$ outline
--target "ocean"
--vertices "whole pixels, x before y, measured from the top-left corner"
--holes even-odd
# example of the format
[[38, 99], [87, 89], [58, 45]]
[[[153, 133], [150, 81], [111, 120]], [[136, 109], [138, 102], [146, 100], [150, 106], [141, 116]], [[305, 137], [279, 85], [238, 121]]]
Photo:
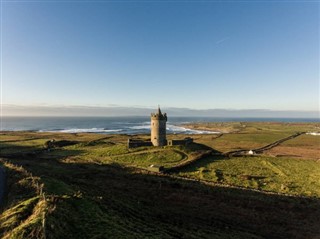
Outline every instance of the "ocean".
[[[1, 117], [1, 131], [25, 131], [48, 132], [54, 132], [77, 133], [85, 132], [107, 134], [146, 134], [150, 132], [150, 117], [134, 117], [129, 117]], [[180, 133], [189, 134], [197, 134], [216, 133], [202, 130], [195, 130], [184, 128], [182, 124], [196, 122], [276, 122], [319, 122], [319, 119], [301, 118], [225, 118], [203, 117], [169, 117], [167, 124], [167, 133], [170, 134]]]

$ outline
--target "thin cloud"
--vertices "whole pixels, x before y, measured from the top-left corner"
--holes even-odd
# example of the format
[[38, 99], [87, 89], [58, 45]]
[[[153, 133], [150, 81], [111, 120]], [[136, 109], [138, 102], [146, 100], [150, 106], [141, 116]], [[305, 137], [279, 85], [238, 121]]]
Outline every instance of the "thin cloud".
[[221, 44], [230, 39], [230, 37], [227, 37], [223, 38], [215, 42], [216, 46], [217, 45]]

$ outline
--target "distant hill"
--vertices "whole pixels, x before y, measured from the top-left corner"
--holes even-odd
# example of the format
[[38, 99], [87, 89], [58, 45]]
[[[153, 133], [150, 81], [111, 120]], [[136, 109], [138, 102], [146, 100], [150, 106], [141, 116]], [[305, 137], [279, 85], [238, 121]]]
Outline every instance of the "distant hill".
[[[11, 105], [4, 105], [2, 107], [3, 116], [149, 116], [150, 112], [154, 111], [154, 108], [146, 107], [113, 106], [69, 106], [65, 105], [49, 106], [33, 106]], [[320, 111], [288, 110], [279, 110], [257, 109], [196, 109], [172, 107], [163, 107], [162, 109], [170, 116], [190, 117], [194, 116], [201, 117], [238, 117], [282, 118], [320, 118]]]

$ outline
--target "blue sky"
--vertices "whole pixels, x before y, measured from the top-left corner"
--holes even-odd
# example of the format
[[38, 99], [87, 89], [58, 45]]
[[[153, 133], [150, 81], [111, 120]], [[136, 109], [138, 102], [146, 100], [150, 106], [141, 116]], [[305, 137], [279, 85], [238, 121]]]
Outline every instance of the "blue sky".
[[78, 2], [74, 1], [2, 1], [2, 103], [16, 105], [36, 105], [128, 106], [155, 107], [159, 104], [165, 107], [183, 107], [197, 109], [258, 109], [319, 111], [319, 2], [313, 1], [286, 2], [248, 1], [239, 2], [195, 1], [190, 2], [178, 1], [137, 1], [95, 1]]

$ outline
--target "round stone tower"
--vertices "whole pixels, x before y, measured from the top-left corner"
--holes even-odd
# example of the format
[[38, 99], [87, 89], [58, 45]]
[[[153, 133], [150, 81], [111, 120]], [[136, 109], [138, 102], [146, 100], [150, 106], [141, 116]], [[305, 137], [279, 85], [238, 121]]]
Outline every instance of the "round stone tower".
[[166, 113], [162, 114], [162, 113], [159, 106], [158, 108], [158, 112], [156, 113], [152, 113], [151, 116], [151, 141], [154, 147], [155, 146], [163, 146], [167, 144], [166, 135], [166, 125], [167, 117]]

